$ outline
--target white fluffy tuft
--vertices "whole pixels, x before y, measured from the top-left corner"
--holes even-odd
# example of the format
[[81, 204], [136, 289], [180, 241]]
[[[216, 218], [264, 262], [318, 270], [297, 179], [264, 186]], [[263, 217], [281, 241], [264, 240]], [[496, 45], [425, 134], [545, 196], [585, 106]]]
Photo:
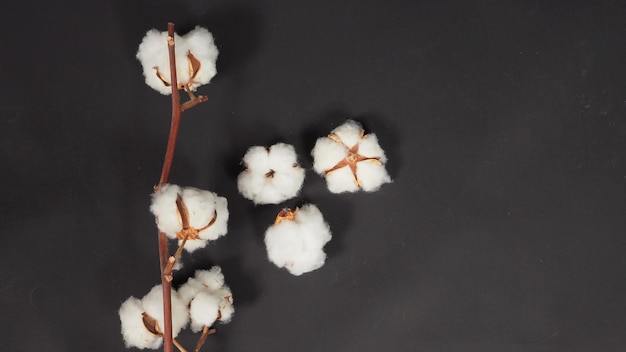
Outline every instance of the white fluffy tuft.
[[[229, 216], [227, 200], [212, 192], [191, 187], [183, 188], [176, 185], [166, 184], [152, 195], [152, 203], [150, 209], [156, 218], [158, 229], [166, 234], [169, 238], [178, 239], [177, 235], [182, 229], [182, 223], [176, 203], [177, 195], [180, 195], [189, 213], [189, 222], [190, 226], [200, 231], [198, 239], [188, 240], [185, 245], [185, 249], [190, 252], [205, 247], [208, 242], [226, 234]], [[179, 239], [179, 245], [183, 242]], [[214, 223], [207, 227], [212, 221]]]
[[323, 216], [315, 205], [308, 204], [296, 210], [294, 220], [284, 220], [269, 227], [265, 234], [265, 242], [269, 260], [277, 266], [286, 268], [291, 274], [298, 276], [317, 269], [324, 265], [326, 257], [322, 247], [332, 238], [328, 224], [324, 221]]
[[314, 159], [313, 168], [319, 174], [325, 176], [328, 188], [332, 193], [354, 192], [361, 190], [368, 192], [377, 191], [384, 183], [390, 183], [391, 179], [385, 168], [386, 156], [379, 144], [375, 134], [365, 134], [360, 123], [349, 120], [333, 130], [329, 136], [318, 139], [311, 153]]
[[248, 150], [243, 159], [243, 163], [246, 169], [238, 175], [238, 188], [240, 193], [246, 198], [251, 200], [256, 204], [276, 204], [296, 196], [299, 192], [302, 186], [305, 176], [305, 171], [297, 162], [297, 157], [294, 147], [290, 145], [282, 143], [278, 143], [268, 148], [257, 146], [252, 147]]
[[[183, 36], [175, 35], [176, 73], [180, 89], [184, 85], [188, 85], [191, 90], [195, 90], [198, 86], [209, 83], [211, 79], [216, 73], [216, 62], [218, 54], [218, 50], [214, 43], [212, 34], [204, 28], [196, 27], [195, 29]], [[167, 37], [167, 33], [152, 29], [146, 33], [138, 49], [136, 56], [142, 65], [146, 83], [150, 87], [165, 95], [171, 94], [171, 87], [162, 80], [171, 83]], [[190, 69], [191, 61], [188, 52], [200, 62], [200, 69], [196, 72], [194, 77], [190, 76]]]
[[207, 291], [200, 291], [195, 295], [190, 304], [190, 309], [191, 327], [192, 331], [196, 332], [200, 330], [205, 326], [211, 326], [217, 320], [219, 313], [219, 303], [220, 299]]

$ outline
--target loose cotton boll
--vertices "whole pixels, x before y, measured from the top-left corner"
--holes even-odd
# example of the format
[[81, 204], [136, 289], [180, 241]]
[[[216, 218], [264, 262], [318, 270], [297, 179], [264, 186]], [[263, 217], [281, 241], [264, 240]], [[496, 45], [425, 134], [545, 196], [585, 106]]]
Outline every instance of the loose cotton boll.
[[[212, 192], [191, 187], [183, 188], [176, 185], [166, 184], [156, 191], [152, 196], [151, 212], [155, 215], [158, 228], [170, 238], [179, 240], [179, 246], [185, 237], [188, 237], [184, 248], [189, 252], [205, 247], [209, 240], [214, 240], [226, 234], [229, 215], [226, 198], [220, 197]], [[188, 222], [188, 228], [183, 227], [183, 217], [176, 201], [180, 196]]]
[[269, 227], [265, 234], [265, 243], [269, 260], [277, 266], [286, 269], [292, 274], [298, 276], [317, 269], [324, 265], [326, 256], [323, 250], [324, 245], [332, 238], [330, 229], [316, 205], [308, 204], [292, 212], [290, 209], [282, 210], [277, 217], [275, 224]]
[[[140, 300], [134, 297], [128, 298], [121, 306], [119, 312], [121, 322], [122, 332], [126, 347], [131, 347], [155, 349], [161, 346], [162, 342], [162, 338], [159, 332], [164, 328], [163, 299], [163, 290], [161, 285], [157, 285], [145, 296]], [[175, 291], [172, 291], [172, 333], [175, 338], [180, 331], [188, 323], [189, 318], [186, 306]], [[147, 327], [144, 321], [153, 321], [156, 325]]]
[[[174, 35], [177, 80], [179, 89], [186, 87], [191, 90], [195, 90], [198, 86], [209, 83], [211, 79], [216, 73], [216, 62], [218, 54], [218, 50], [214, 43], [212, 34], [204, 28], [198, 27], [181, 37], [177, 34]], [[148, 31], [139, 46], [136, 57], [141, 63], [147, 85], [165, 95], [171, 94], [171, 77], [169, 60], [168, 37], [167, 33], [153, 29]]]
[[368, 192], [376, 191], [384, 184], [392, 181], [385, 168], [387, 159], [383, 150], [379, 145], [377, 137], [373, 134], [366, 134], [359, 123], [349, 119], [342, 125], [336, 128], [326, 137], [319, 138], [311, 153], [314, 159], [313, 169], [318, 173], [325, 176], [328, 188], [332, 193], [354, 192], [361, 190]]
[[282, 143], [278, 143], [268, 148], [260, 146], [251, 147], [247, 152], [242, 161], [246, 169], [238, 175], [238, 188], [240, 193], [246, 198], [251, 200], [256, 204], [276, 204], [296, 196], [299, 192], [302, 186], [305, 176], [305, 171], [298, 163], [294, 147], [290, 145]]

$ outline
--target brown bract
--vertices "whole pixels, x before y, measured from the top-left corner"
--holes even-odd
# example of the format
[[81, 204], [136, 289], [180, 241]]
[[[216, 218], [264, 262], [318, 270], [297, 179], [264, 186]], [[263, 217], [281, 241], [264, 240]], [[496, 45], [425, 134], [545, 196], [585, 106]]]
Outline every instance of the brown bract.
[[[187, 89], [195, 84], [194, 78], [196, 77], [201, 68], [201, 63], [189, 50], [187, 53], [189, 76], [189, 81], [186, 83], [178, 83], [178, 89]], [[154, 66], [153, 69], [155, 69], [156, 76], [161, 80], [166, 87], [172, 86], [169, 80], [160, 70], [158, 66]]]
[[[329, 169], [325, 170], [325, 175], [327, 176], [332, 172], [347, 166], [349, 167], [353, 175], [355, 184], [361, 188], [362, 184], [357, 175], [357, 167], [359, 162], [371, 162], [380, 166], [382, 163], [379, 157], [370, 157], [359, 154], [359, 141], [352, 146], [349, 146], [344, 143], [338, 135], [332, 133], [327, 136], [334, 141], [343, 145], [348, 151], [348, 155], [334, 166]], [[369, 136], [362, 129], [358, 140], [361, 140]]]
[[274, 223], [275, 225], [279, 224], [283, 221], [293, 221], [296, 215], [296, 214], [299, 210], [299, 207], [292, 211], [290, 208], [285, 208], [280, 211], [277, 216]]
[[217, 216], [217, 210], [215, 210], [212, 218], [207, 225], [203, 227], [198, 229], [191, 227], [189, 220], [189, 213], [187, 208], [179, 193], [177, 195], [176, 204], [179, 217], [182, 225], [182, 229], [176, 235], [178, 239], [183, 240], [194, 240], [198, 238], [200, 232], [208, 228], [214, 224], [216, 220]]
[[154, 335], [158, 336], [162, 336], [162, 332], [156, 319], [144, 312], [143, 314], [142, 312], [142, 320], [145, 327], [148, 331]]

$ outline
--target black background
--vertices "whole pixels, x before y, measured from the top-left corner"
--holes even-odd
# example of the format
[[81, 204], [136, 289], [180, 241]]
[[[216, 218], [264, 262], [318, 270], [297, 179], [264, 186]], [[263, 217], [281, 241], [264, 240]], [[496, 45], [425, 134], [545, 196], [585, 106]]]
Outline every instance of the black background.
[[[196, 1], [13, 1], [0, 4], [0, 160], [1, 170], [0, 231], [0, 344], [12, 351], [124, 351], [117, 309], [128, 296], [141, 297], [159, 281], [156, 229], [148, 209], [152, 187], [158, 181], [170, 123], [170, 100], [145, 85], [135, 53], [145, 31], [175, 22], [181, 34], [200, 24], [213, 32], [220, 51], [217, 77], [198, 90], [210, 100], [184, 114], [171, 179], [173, 183], [213, 190], [229, 199], [229, 234], [189, 257], [174, 283], [179, 285], [198, 268], [221, 265], [235, 296], [235, 319], [208, 339], [204, 351], [623, 351], [626, 345], [626, 265], [625, 248], [626, 162], [624, 154], [626, 131], [626, 5], [618, 1]], [[284, 204], [256, 207], [238, 194], [235, 181], [246, 148], [281, 141], [295, 145], [303, 165], [310, 168], [313, 142], [350, 117], [377, 134], [389, 158], [388, 169], [394, 181], [375, 193], [331, 195], [321, 177], [308, 170], [301, 196]], [[262, 235], [280, 208], [308, 203], [318, 204], [333, 231], [325, 267], [297, 278], [273, 266], [266, 258]], [[186, 329], [179, 340], [191, 350], [197, 338]]]

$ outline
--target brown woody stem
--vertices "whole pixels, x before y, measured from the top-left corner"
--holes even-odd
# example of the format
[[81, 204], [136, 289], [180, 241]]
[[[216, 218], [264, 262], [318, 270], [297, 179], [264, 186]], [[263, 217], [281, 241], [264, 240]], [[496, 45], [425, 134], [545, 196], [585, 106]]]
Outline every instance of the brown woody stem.
[[156, 188], [157, 189], [167, 183], [173, 159], [180, 121], [181, 115], [180, 101], [177, 82], [175, 50], [174, 35], [175, 35], [173, 23], [168, 23], [168, 48], [171, 78], [170, 79], [172, 92], [171, 96], [172, 106], [172, 117], [167, 147], [161, 175], [159, 183]]
[[[174, 39], [175, 35], [173, 23], [168, 23], [168, 48], [170, 68], [172, 93], [172, 117], [167, 147], [159, 184], [154, 188], [157, 190], [167, 183], [172, 163], [180, 121], [181, 113], [177, 84], [175, 50], [175, 46]], [[167, 238], [164, 233], [159, 231], [159, 251], [161, 274], [163, 290], [164, 328], [163, 334], [164, 344], [164, 352], [173, 352], [172, 322], [171, 293], [172, 284], [171, 275], [166, 275], [165, 271], [168, 260], [168, 249]]]
[[194, 352], [199, 352], [205, 341], [208, 335], [214, 334], [216, 331], [216, 329], [206, 326], [203, 328], [203, 332], [194, 350]]

